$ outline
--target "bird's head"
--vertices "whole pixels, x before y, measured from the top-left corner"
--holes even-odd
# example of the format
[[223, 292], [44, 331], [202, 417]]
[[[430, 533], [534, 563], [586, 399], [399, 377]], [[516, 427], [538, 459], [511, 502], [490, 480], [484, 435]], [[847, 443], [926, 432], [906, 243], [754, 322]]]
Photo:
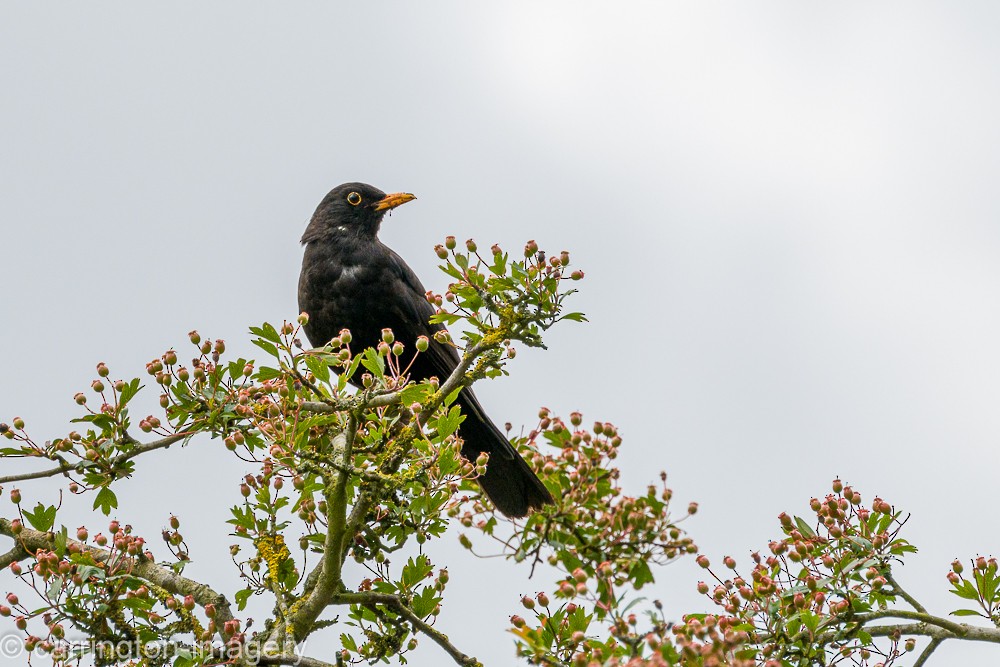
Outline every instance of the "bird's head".
[[324, 237], [340, 234], [375, 237], [385, 213], [398, 206], [414, 199], [414, 195], [407, 193], [388, 194], [370, 185], [362, 183], [346, 183], [336, 187], [328, 193], [317, 208], [302, 238], [302, 243], [308, 243]]

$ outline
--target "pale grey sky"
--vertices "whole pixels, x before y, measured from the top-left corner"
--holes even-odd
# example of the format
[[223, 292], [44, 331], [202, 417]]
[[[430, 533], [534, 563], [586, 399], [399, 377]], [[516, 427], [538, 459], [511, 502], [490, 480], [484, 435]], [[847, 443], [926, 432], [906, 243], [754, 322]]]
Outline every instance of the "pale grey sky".
[[[549, 351], [520, 353], [508, 378], [481, 385], [479, 393], [496, 421], [530, 424], [539, 405], [618, 423], [625, 439], [621, 461], [626, 485], [637, 492], [665, 467], [681, 507], [696, 499], [702, 510], [687, 526], [706, 554], [744, 557], [776, 536], [776, 514], [799, 512], [839, 474], [869, 498], [879, 494], [914, 513], [905, 534], [922, 549], [900, 573], [912, 590], [938, 612], [954, 610], [944, 577], [951, 559], [1000, 552], [995, 506], [1000, 427], [1000, 204], [996, 183], [1000, 158], [1000, 6], [990, 2], [382, 3], [351, 7], [326, 3], [4, 3], [0, 7], [1, 249], [0, 418], [22, 415], [39, 438], [65, 433], [75, 391], [88, 387], [96, 361], [107, 361], [114, 376], [130, 376], [194, 327], [251, 355], [246, 326], [293, 316], [301, 229], [328, 188], [351, 179], [419, 195], [383, 225], [383, 239], [401, 253], [431, 288], [446, 285], [431, 248], [447, 234], [515, 247], [531, 237], [550, 250], [569, 249], [588, 275], [576, 304], [592, 321], [554, 330]], [[123, 518], [154, 537], [171, 511], [180, 515], [196, 561], [191, 572], [237, 584], [220, 538], [236, 485], [199, 497], [212, 484], [237, 480], [240, 470], [210, 442], [146, 461], [122, 488]], [[511, 638], [502, 631], [521, 594], [541, 589], [501, 563], [469, 561], [451, 541], [435, 555], [453, 574], [441, 627], [490, 665], [514, 665]], [[691, 561], [660, 571], [654, 590], [673, 615], [706, 608], [693, 586], [701, 574]], [[997, 661], [998, 648], [945, 646], [935, 664]], [[426, 642], [411, 664], [442, 665], [442, 654]], [[105, 523], [67, 511], [67, 521]]]

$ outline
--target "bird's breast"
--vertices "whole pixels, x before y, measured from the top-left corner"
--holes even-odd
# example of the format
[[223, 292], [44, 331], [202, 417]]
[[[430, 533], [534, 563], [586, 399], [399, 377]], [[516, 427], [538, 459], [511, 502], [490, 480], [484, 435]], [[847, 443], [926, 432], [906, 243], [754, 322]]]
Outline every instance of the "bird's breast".
[[377, 261], [364, 263], [349, 257], [314, 257], [304, 260], [299, 287], [299, 308], [310, 315], [310, 324], [306, 326], [307, 337], [314, 346], [325, 345], [344, 328], [351, 330], [354, 340], [351, 347], [359, 349], [377, 344], [383, 327], [392, 326], [379, 304], [386, 303], [384, 272]]

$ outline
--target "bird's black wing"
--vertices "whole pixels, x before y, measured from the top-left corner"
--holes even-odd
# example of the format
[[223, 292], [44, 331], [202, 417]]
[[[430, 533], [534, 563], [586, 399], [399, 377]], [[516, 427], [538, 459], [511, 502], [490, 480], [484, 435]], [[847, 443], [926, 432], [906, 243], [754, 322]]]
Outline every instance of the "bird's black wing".
[[[451, 345], [438, 343], [433, 340], [433, 334], [446, 328], [441, 324], [428, 322], [436, 311], [426, 299], [426, 290], [416, 275], [398, 254], [386, 247], [390, 269], [397, 280], [393, 290], [399, 292], [392, 305], [397, 310], [396, 319], [406, 323], [405, 331], [413, 336], [425, 335], [431, 340], [427, 351], [419, 356], [412, 369], [413, 379], [424, 380], [435, 374], [443, 383], [461, 360], [457, 350]], [[413, 346], [414, 340], [402, 341], [408, 346]]]
[[[485, 474], [479, 477], [479, 483], [497, 507], [507, 516], [518, 517], [525, 516], [529, 511], [554, 502], [550, 493], [507, 438], [486, 414], [471, 388], [465, 387], [456, 399], [465, 417], [458, 431], [463, 439], [462, 456], [474, 462], [481, 453], [491, 454]], [[396, 280], [392, 286], [395, 298], [392, 305], [395, 317], [402, 322], [409, 336], [418, 331], [431, 338], [428, 350], [414, 357], [410, 370], [411, 378], [418, 381], [436, 375], [443, 383], [460, 363], [460, 357], [453, 345], [434, 342], [433, 333], [444, 329], [443, 325], [429, 323], [429, 319], [434, 313], [434, 309], [426, 300], [426, 292], [419, 279], [397, 254], [386, 247], [388, 261]]]

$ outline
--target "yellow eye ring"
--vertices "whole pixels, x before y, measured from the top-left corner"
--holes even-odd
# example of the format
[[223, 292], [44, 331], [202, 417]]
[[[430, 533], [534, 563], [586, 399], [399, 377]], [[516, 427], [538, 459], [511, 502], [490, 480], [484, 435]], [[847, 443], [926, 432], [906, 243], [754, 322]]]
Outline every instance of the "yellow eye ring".
[[347, 197], [348, 203], [354, 206], [360, 205], [362, 198], [360, 194], [356, 192], [351, 192]]

